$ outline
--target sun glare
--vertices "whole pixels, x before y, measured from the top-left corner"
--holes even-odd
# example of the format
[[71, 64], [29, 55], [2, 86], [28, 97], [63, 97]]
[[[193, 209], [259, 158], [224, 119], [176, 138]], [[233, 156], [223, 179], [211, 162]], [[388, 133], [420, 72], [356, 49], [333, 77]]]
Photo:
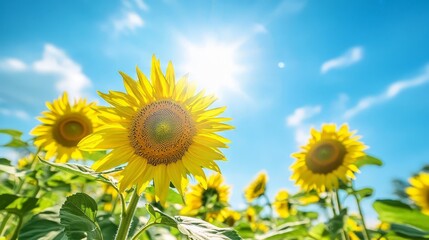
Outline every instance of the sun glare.
[[195, 81], [209, 92], [215, 94], [220, 97], [228, 90], [236, 93], [242, 94], [237, 77], [239, 73], [243, 72], [243, 67], [238, 62], [239, 55], [238, 51], [240, 44], [238, 43], [222, 43], [211, 40], [199, 45], [184, 41], [184, 60], [183, 71], [189, 73], [190, 80]]

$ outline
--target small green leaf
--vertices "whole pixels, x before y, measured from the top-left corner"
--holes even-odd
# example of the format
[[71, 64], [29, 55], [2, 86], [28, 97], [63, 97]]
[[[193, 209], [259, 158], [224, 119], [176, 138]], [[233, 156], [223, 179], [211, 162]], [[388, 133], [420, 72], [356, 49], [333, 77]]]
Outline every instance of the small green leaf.
[[119, 225], [115, 224], [115, 220], [112, 215], [108, 214], [105, 215], [97, 216], [97, 221], [99, 224], [100, 228], [102, 232], [103, 238], [105, 240], [113, 240], [117, 232], [118, 226]]
[[277, 240], [292, 239], [296, 239], [300, 237], [306, 236], [307, 232], [307, 229], [302, 227], [297, 227], [299, 228], [290, 228], [278, 231], [275, 231], [269, 232], [260, 236], [257, 236], [256, 239], [265, 240]]
[[86, 159], [96, 161], [102, 158], [106, 155], [106, 151], [102, 151], [88, 152], [84, 151], [83, 154], [84, 159]]
[[19, 239], [34, 240], [66, 240], [67, 238], [64, 232], [64, 227], [60, 224], [60, 220], [58, 214], [58, 210], [51, 209], [40, 213], [32, 217], [23, 227], [20, 231]]
[[371, 188], [364, 188], [359, 190], [355, 190], [353, 193], [353, 189], [349, 188], [348, 191], [349, 194], [356, 194], [358, 196], [359, 200], [361, 200], [368, 197], [372, 196], [373, 192], [373, 189]]
[[397, 224], [393, 223], [390, 227], [390, 230], [400, 234], [401, 235], [413, 238], [429, 238], [429, 232], [409, 225], [403, 224]]
[[335, 216], [331, 219], [330, 219], [326, 225], [327, 226], [327, 230], [331, 233], [331, 236], [337, 236], [341, 231], [344, 228], [345, 218], [347, 214], [347, 209], [342, 209], [340, 214], [336, 216]]
[[21, 197], [16, 195], [10, 194], [1, 194], [0, 197], [0, 211], [5, 211], [22, 217], [23, 216], [27, 213], [33, 209], [37, 207], [38, 198], [30, 197]]
[[147, 224], [161, 224], [177, 228], [177, 221], [172, 217], [164, 213], [158, 209], [149, 204], [146, 204], [146, 208], [150, 215], [150, 218]]
[[193, 240], [210, 240], [217, 239], [215, 240], [230, 239], [234, 240], [237, 239], [242, 239], [237, 233], [234, 229], [228, 228], [219, 228], [215, 226], [200, 219], [182, 216], [176, 216], [175, 218], [177, 222], [177, 227], [181, 233], [187, 236]]
[[25, 147], [29, 146], [28, 145], [25, 141], [21, 140], [22, 132], [17, 130], [11, 129], [0, 129], [0, 134], [5, 134], [10, 136], [11, 138], [11, 140], [7, 143], [2, 145], [2, 146], [16, 148]]
[[382, 166], [383, 164], [383, 162], [379, 159], [375, 157], [369, 155], [365, 155], [365, 156], [359, 158], [355, 163], [355, 165], [359, 168], [366, 165], [371, 165]]
[[94, 199], [84, 193], [77, 193], [73, 195], [68, 197], [66, 201], [62, 206], [60, 210], [60, 214], [61, 224], [64, 225], [66, 234], [68, 238], [73, 239], [103, 239], [101, 231], [96, 221], [97, 205]]
[[411, 207], [399, 201], [395, 200], [378, 200], [374, 202], [373, 206], [376, 211], [379, 215], [379, 219], [384, 222], [391, 223], [408, 224], [426, 231], [429, 231], [429, 216], [425, 215], [419, 211], [411, 208]]

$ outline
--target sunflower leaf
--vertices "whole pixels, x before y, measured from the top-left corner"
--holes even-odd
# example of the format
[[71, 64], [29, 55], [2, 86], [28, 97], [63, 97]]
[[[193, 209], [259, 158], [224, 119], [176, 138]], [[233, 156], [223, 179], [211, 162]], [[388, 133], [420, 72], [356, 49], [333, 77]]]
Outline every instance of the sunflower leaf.
[[7, 147], [17, 148], [26, 147], [28, 146], [28, 143], [27, 143], [21, 139], [23, 133], [20, 131], [12, 129], [0, 129], [0, 134], [5, 134], [10, 136], [11, 138], [11, 140], [7, 143], [2, 145], [2, 146]]
[[405, 224], [391, 224], [390, 229], [390, 230], [395, 232], [401, 235], [415, 239], [416, 238], [429, 238], [429, 231], [425, 231], [416, 227]]
[[51, 239], [56, 240], [63, 240], [67, 239], [64, 230], [64, 226], [61, 225], [60, 222], [58, 210], [52, 209], [48, 209], [34, 216], [25, 224], [21, 230], [19, 235], [19, 239], [36, 240], [47, 240]]
[[177, 223], [176, 219], [164, 213], [158, 209], [147, 203], [146, 208], [150, 215], [150, 218], [147, 224], [160, 224], [169, 226], [177, 228]]
[[412, 208], [406, 204], [400, 201], [394, 200], [376, 200], [373, 205], [374, 209], [379, 214], [379, 218], [382, 222], [402, 224], [407, 224], [421, 229], [429, 232], [429, 216], [426, 215], [417, 210]]
[[66, 235], [70, 239], [80, 239], [84, 238], [91, 239], [103, 239], [101, 230], [99, 226], [96, 221], [97, 207], [98, 209], [97, 203], [91, 197], [84, 193], [77, 193], [73, 195], [68, 197], [62, 206], [60, 210], [60, 223], [64, 226]]
[[236, 239], [242, 239], [234, 229], [228, 228], [219, 228], [215, 226], [200, 219], [182, 216], [176, 216], [175, 218], [177, 222], [177, 227], [181, 233], [189, 237], [189, 239], [196, 240], [229, 239], [235, 240]]
[[366, 165], [371, 165], [382, 166], [383, 164], [383, 162], [379, 159], [373, 156], [369, 155], [365, 155], [357, 159], [357, 162], [356, 160], [355, 165], [359, 168], [360, 168]]
[[96, 172], [92, 169], [86, 166], [75, 164], [71, 164], [67, 163], [63, 164], [46, 161], [42, 159], [39, 160], [43, 163], [59, 169], [85, 178], [90, 180], [99, 181], [115, 185], [114, 181], [106, 177], [102, 174], [98, 172]]
[[38, 198], [30, 197], [22, 197], [17, 195], [9, 194], [1, 194], [0, 197], [0, 211], [4, 211], [13, 214], [17, 215], [21, 217], [33, 209], [37, 207], [38, 203]]

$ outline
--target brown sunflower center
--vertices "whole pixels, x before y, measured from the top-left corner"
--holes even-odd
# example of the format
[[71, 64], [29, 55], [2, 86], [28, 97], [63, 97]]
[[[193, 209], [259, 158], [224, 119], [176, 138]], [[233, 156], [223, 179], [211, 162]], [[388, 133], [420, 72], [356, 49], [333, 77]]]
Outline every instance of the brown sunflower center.
[[309, 169], [315, 173], [319, 173], [324, 174], [329, 173], [338, 168], [343, 162], [345, 156], [347, 152], [343, 144], [336, 140], [324, 140], [317, 143], [310, 149], [308, 154], [306, 158], [306, 164]]
[[180, 105], [170, 100], [161, 100], [147, 105], [140, 110], [136, 115], [131, 126], [129, 138], [131, 142], [136, 154], [146, 159], [148, 163], [154, 166], [161, 164], [167, 164], [175, 162], [182, 158], [192, 143], [196, 131], [195, 127], [195, 123], [189, 112]]
[[79, 142], [83, 138], [91, 133], [92, 133], [93, 129], [91, 121], [85, 116], [79, 113], [71, 113], [63, 116], [58, 119], [54, 126], [52, 131], [53, 137], [57, 142], [63, 146], [68, 147], [75, 147]]
[[217, 203], [219, 200], [219, 192], [214, 188], [208, 188], [203, 192], [202, 197], [202, 206], [206, 206], [210, 204], [212, 205]]

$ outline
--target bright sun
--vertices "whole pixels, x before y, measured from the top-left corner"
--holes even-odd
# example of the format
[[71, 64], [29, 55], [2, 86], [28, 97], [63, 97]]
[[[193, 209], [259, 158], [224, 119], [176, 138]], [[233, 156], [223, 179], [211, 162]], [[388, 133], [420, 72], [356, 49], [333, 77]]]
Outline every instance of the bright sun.
[[193, 44], [188, 41], [183, 41], [184, 51], [184, 63], [183, 70], [190, 74], [190, 80], [196, 81], [201, 87], [205, 88], [208, 92], [215, 93], [216, 95], [221, 97], [225, 91], [223, 90], [229, 90], [237, 93], [242, 94], [237, 77], [239, 73], [243, 72], [243, 67], [237, 62], [238, 54], [238, 48], [240, 47], [240, 43], [234, 43], [228, 44], [217, 42], [213, 40], [210, 40], [200, 45]]

